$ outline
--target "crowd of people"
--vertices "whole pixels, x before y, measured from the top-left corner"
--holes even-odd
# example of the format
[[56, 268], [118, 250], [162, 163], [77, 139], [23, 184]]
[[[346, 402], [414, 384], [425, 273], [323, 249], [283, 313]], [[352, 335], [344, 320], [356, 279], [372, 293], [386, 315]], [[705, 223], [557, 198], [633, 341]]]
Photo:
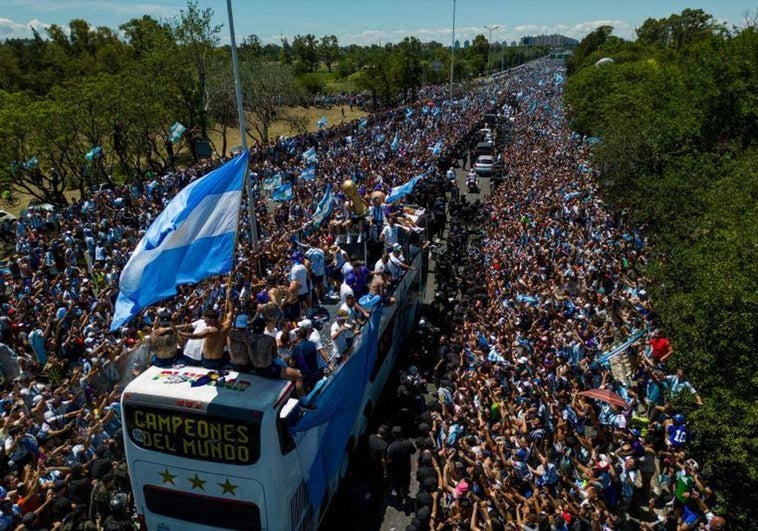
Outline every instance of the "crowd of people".
[[[250, 169], [257, 177], [255, 205], [260, 246], [254, 253], [245, 204], [233, 274], [197, 285], [180, 287], [176, 297], [148, 310], [114, 333], [109, 331], [121, 270], [146, 229], [181, 188], [226, 161], [222, 158], [91, 193], [67, 208], [31, 209], [14, 224], [11, 254], [0, 265], [0, 373], [3, 379], [0, 406], [0, 529], [133, 529], [133, 506], [124, 458], [119, 398], [124, 385], [150, 365], [188, 364], [247, 370], [265, 377], [293, 379], [303, 392], [341, 359], [366, 311], [357, 302], [362, 293], [383, 288], [370, 278], [400, 276], [404, 270], [403, 251], [412, 248], [397, 241], [398, 231], [413, 233], [418, 211], [382, 203], [390, 189], [422, 173], [431, 181], [476, 124], [494, 96], [494, 87], [483, 87], [448, 104], [443, 89], [427, 89], [425, 102], [291, 138], [283, 138], [252, 148]], [[316, 330], [318, 303], [331, 296], [341, 297], [336, 329]], [[330, 221], [319, 228], [310, 220], [328, 183], [334, 186], [335, 208]], [[294, 186], [292, 200], [274, 203], [262, 183], [276, 174]], [[350, 239], [369, 241], [373, 254], [347, 253]], [[353, 195], [342, 192], [341, 183], [349, 179], [356, 183]], [[425, 201], [427, 184], [418, 185], [416, 197]], [[361, 200], [373, 208], [369, 217], [360, 213]], [[303, 179], [303, 170], [315, 167], [315, 175]], [[250, 349], [249, 337], [256, 339], [256, 348]], [[309, 150], [316, 156], [302, 157]], [[274, 363], [289, 358], [289, 364]]]
[[[141, 314], [120, 331], [109, 332], [120, 272], [145, 230], [181, 187], [222, 163], [223, 159], [97, 192], [62, 210], [32, 210], [15, 224], [14, 253], [1, 265], [0, 368], [3, 377], [0, 407], [0, 529], [133, 529], [132, 504], [123, 451], [119, 399], [122, 386], [150, 365], [193, 364], [250, 371], [265, 377], [293, 379], [303, 392], [341, 360], [368, 310], [359, 304], [362, 294], [376, 294], [408, 267], [401, 256], [411, 248], [417, 211], [383, 203], [391, 188], [425, 174], [408, 201], [432, 214], [423, 221], [432, 233], [441, 234], [445, 221], [443, 170], [466, 149], [485, 112], [507, 100], [505, 119], [512, 120], [514, 135], [503, 156], [509, 166], [509, 178], [484, 206], [486, 234], [474, 248], [464, 232], [455, 233], [450, 245], [483, 252], [477, 277], [453, 268], [452, 288], [471, 293], [464, 312], [453, 315], [432, 374], [439, 385], [438, 399], [423, 413], [428, 435], [419, 458], [422, 491], [415, 498], [430, 509], [418, 524], [435, 529], [525, 527], [615, 527], [635, 499], [659, 511], [664, 525], [721, 525], [710, 511], [713, 495], [687, 452], [686, 419], [670, 405], [677, 395], [697, 395], [683, 373], [668, 374], [665, 364], [672, 348], [660, 335], [651, 340], [652, 356], [636, 344], [629, 364], [613, 364], [613, 371], [593, 360], [622, 338], [656, 326], [638, 266], [644, 263], [643, 239], [624, 219], [605, 210], [586, 162], [585, 145], [569, 134], [558, 100], [560, 89], [553, 67], [542, 61], [496, 83], [483, 83], [448, 103], [445, 88], [428, 88], [423, 102], [293, 138], [283, 138], [251, 149], [251, 170], [258, 176], [255, 208], [261, 248], [253, 252], [245, 207], [232, 275], [181, 288], [177, 296]], [[315, 224], [312, 216], [327, 185], [333, 185], [336, 206], [328, 223]], [[341, 304], [334, 327], [317, 331], [319, 303], [330, 299]], [[294, 186], [292, 199], [274, 202], [262, 183], [275, 177]], [[581, 391], [601, 387], [621, 395], [624, 407], [583, 398]], [[409, 455], [409, 444], [389, 444], [398, 471]], [[348, 253], [355, 242], [368, 242], [369, 254]], [[355, 182], [354, 194], [341, 189], [346, 180]], [[399, 495], [411, 495], [402, 481]]]
[[[629, 224], [626, 213], [609, 210], [599, 196], [596, 176], [589, 163], [589, 142], [571, 133], [560, 103], [563, 76], [554, 68], [532, 66], [511, 79], [503, 114], [513, 131], [503, 154], [508, 175], [479, 208], [468, 209], [464, 199], [451, 202], [450, 234], [447, 245], [454, 267], [443, 272], [447, 288], [437, 318], [439, 332], [434, 343], [438, 356], [432, 360], [416, 353], [416, 365], [404, 374], [396, 393], [400, 414], [395, 427], [384, 426], [368, 440], [372, 464], [369, 497], [381, 499], [384, 486], [401, 502], [407, 501], [410, 458], [405, 452], [401, 460], [389, 449], [408, 432], [408, 411], [418, 438], [414, 518], [406, 531], [482, 529], [566, 530], [571, 529], [724, 529], [725, 519], [714, 513], [716, 498], [698, 464], [687, 452], [693, 436], [685, 414], [702, 401], [682, 368], [671, 368], [673, 346], [658, 327], [642, 272], [646, 262], [644, 236]], [[429, 394], [427, 383], [436, 385], [436, 397]], [[387, 475], [388, 486], [375, 479]]]

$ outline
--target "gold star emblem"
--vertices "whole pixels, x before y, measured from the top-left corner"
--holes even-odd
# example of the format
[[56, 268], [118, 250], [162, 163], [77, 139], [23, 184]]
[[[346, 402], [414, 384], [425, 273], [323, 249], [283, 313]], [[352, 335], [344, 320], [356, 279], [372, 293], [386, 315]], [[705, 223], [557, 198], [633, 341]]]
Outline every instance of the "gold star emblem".
[[193, 478], [188, 478], [191, 484], [191, 488], [194, 489], [198, 488], [196, 489], [204, 490], [204, 485], [207, 481], [200, 479], [196, 472]]
[[176, 475], [171, 474], [169, 470], [166, 467], [163, 472], [159, 472], [159, 474], [162, 478], [162, 482], [165, 483], [170, 483], [175, 486], [174, 480], [176, 477]]
[[228, 477], [224, 483], [218, 483], [218, 484], [222, 489], [222, 494], [231, 493], [229, 494], [236, 495], [236, 492], [235, 492], [238, 487], [238, 485], [234, 485], [230, 482]]

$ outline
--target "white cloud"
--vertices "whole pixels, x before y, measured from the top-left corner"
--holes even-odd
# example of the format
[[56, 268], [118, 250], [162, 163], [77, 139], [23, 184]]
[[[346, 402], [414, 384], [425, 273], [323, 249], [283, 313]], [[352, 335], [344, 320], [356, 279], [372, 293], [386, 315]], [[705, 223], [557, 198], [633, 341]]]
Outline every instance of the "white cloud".
[[[504, 25], [492, 33], [492, 41], [519, 41], [521, 37], [528, 35], [555, 34], [560, 34], [580, 40], [589, 33], [600, 26], [608, 25], [614, 27], [614, 35], [627, 39], [634, 39], [634, 27], [629, 23], [623, 20], [595, 20], [572, 25], [542, 25], [534, 24], [514, 26]], [[415, 36], [424, 42], [434, 40], [448, 45], [452, 37], [452, 30], [449, 26], [439, 28], [424, 28], [412, 30], [397, 30], [391, 31], [375, 29], [338, 35], [341, 44], [355, 44], [362, 45], [391, 42], [398, 42], [407, 37]], [[466, 40], [471, 41], [477, 35], [481, 34], [488, 38], [489, 32], [479, 25], [471, 27], [456, 27], [455, 38], [462, 44]], [[279, 42], [280, 35], [269, 37], [268, 42]], [[288, 36], [290, 42], [293, 36]]]
[[40, 32], [51, 25], [36, 19], [31, 20], [25, 23], [17, 22], [7, 18], [0, 18], [0, 40], [23, 38], [31, 38], [33, 34], [31, 29], [31, 25]]

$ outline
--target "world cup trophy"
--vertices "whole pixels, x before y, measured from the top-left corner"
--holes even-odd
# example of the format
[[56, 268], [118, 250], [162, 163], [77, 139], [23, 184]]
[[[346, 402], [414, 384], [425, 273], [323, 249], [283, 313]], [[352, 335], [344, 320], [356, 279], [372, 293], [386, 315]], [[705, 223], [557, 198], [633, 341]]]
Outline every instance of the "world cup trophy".
[[368, 213], [369, 207], [359, 193], [358, 188], [354, 182], [348, 179], [343, 182], [341, 186], [341, 189], [350, 202], [348, 208], [354, 217], [359, 218], [366, 216]]

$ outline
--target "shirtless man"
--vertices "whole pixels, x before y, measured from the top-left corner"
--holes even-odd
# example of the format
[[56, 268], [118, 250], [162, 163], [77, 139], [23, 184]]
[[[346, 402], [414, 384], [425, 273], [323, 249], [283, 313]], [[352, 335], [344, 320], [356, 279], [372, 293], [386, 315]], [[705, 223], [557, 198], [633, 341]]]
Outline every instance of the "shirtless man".
[[224, 367], [228, 362], [228, 355], [225, 355], [224, 348], [228, 335], [233, 323], [234, 310], [229, 296], [226, 301], [224, 320], [220, 323], [218, 310], [206, 310], [203, 315], [208, 327], [197, 333], [187, 333], [177, 330], [177, 334], [182, 337], [189, 339], [203, 339], [202, 366], [209, 369], [219, 369]]

